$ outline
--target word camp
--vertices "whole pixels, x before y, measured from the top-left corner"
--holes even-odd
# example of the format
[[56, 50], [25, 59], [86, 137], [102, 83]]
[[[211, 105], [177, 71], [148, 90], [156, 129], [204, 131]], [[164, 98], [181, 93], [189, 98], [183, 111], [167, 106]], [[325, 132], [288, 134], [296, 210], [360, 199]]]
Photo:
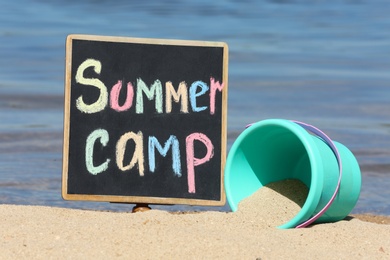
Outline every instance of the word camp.
[[[124, 83], [120, 79], [109, 91], [105, 84], [98, 78], [88, 78], [84, 77], [84, 71], [92, 67], [95, 73], [99, 76], [103, 68], [100, 61], [93, 59], [87, 59], [78, 67], [75, 78], [76, 83], [87, 86], [97, 88], [100, 93], [96, 101], [89, 103], [85, 103], [82, 94], [76, 100], [76, 106], [79, 111], [83, 113], [90, 114], [101, 112], [109, 106], [113, 110], [119, 112], [124, 112], [130, 110], [135, 100], [135, 113], [140, 114], [144, 114], [144, 96], [150, 101], [154, 100], [156, 114], [163, 114], [163, 85], [160, 80], [156, 80], [149, 88], [141, 78], [137, 79], [136, 87], [130, 82], [126, 83], [127, 89], [127, 93], [126, 98], [123, 104], [119, 104], [119, 96]], [[185, 81], [181, 82], [176, 90], [171, 82], [165, 82], [165, 113], [168, 114], [172, 112], [172, 102], [180, 103], [180, 113], [190, 113], [190, 107], [193, 113], [201, 112], [210, 109], [210, 115], [214, 115], [215, 111], [215, 100], [217, 90], [222, 93], [223, 85], [211, 77], [210, 80], [210, 86], [201, 81], [195, 81], [188, 87]], [[137, 165], [139, 176], [144, 176], [145, 151], [144, 150], [144, 137], [142, 131], [135, 132], [130, 131], [123, 134], [116, 143], [115, 158], [116, 165], [119, 170], [125, 172], [130, 170]], [[185, 138], [188, 192], [191, 193], [196, 193], [195, 182], [195, 167], [205, 163], [211, 160], [214, 154], [214, 147], [212, 142], [208, 136], [202, 133], [196, 132], [190, 134]], [[182, 170], [180, 157], [179, 142], [176, 136], [172, 134], [162, 145], [158, 139], [154, 136], [148, 136], [147, 148], [149, 167], [149, 172], [155, 172], [156, 168], [155, 158], [156, 149], [164, 158], [171, 149], [172, 157], [172, 171], [177, 177], [182, 177]], [[104, 129], [100, 128], [92, 131], [87, 138], [85, 148], [85, 162], [88, 172], [93, 175], [99, 174], [107, 170], [110, 166], [111, 162], [111, 158], [107, 158], [104, 162], [98, 165], [94, 165], [94, 150], [95, 144], [99, 141], [101, 146], [105, 147], [110, 140], [108, 131]], [[135, 146], [133, 156], [128, 164], [124, 164], [124, 156], [126, 152], [126, 148], [129, 141], [134, 142]], [[207, 151], [203, 158], [196, 158], [194, 148], [195, 141], [201, 142], [205, 147]], [[198, 106], [197, 99], [209, 93], [209, 107], [205, 106]]]

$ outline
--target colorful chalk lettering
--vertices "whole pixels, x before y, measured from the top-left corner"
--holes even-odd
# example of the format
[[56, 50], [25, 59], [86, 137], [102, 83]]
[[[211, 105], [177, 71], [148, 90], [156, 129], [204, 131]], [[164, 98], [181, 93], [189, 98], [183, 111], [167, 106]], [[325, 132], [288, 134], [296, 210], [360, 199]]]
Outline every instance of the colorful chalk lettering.
[[[104, 110], [108, 103], [108, 97], [110, 100], [110, 107], [114, 110], [120, 112], [129, 110], [133, 106], [134, 88], [131, 82], [127, 82], [127, 94], [125, 103], [119, 106], [119, 95], [123, 84], [121, 80], [112, 86], [109, 98], [108, 95], [108, 90], [105, 84], [99, 78], [84, 78], [84, 71], [91, 66], [97, 74], [101, 74], [102, 66], [100, 61], [92, 59], [87, 59], [77, 68], [76, 82], [81, 85], [94, 87], [100, 90], [100, 94], [98, 100], [91, 104], [86, 104], [83, 100], [82, 96], [78, 97], [76, 105], [79, 110], [84, 113], [96, 113]], [[193, 82], [187, 91], [187, 82], [180, 82], [177, 92], [170, 81], [165, 83], [165, 87], [166, 105], [165, 104], [166, 113], [171, 113], [172, 109], [172, 97], [175, 102], [181, 101], [181, 106], [180, 111], [184, 113], [188, 113], [188, 98], [193, 112], [201, 112], [209, 108], [211, 116], [215, 111], [215, 105], [216, 91], [222, 92], [223, 88], [223, 84], [210, 77], [210, 83], [211, 89], [205, 82], [199, 81]], [[163, 113], [163, 86], [160, 80], [156, 79], [154, 83], [149, 88], [141, 78], [137, 78], [136, 83], [136, 100], [135, 111], [138, 115], [144, 113], [144, 97], [151, 101], [155, 100], [155, 109], [157, 113]], [[198, 107], [196, 99], [206, 94], [210, 90], [210, 98], [209, 107], [205, 106]]]
[[165, 157], [166, 156], [168, 152], [170, 147], [172, 146], [172, 168], [175, 174], [179, 177], [181, 177], [181, 164], [180, 159], [179, 142], [176, 136], [172, 135], [171, 136], [165, 143], [163, 148], [155, 136], [150, 136], [149, 139], [149, 144], [148, 148], [149, 158], [149, 166], [150, 172], [155, 172], [155, 167], [156, 169], [155, 162], [156, 158], [155, 157], [155, 150], [157, 149], [160, 153], [161, 155]]
[[[122, 171], [130, 170], [131, 169], [137, 164], [139, 173], [140, 176], [144, 176], [144, 166], [143, 143], [143, 135], [141, 131], [140, 130], [137, 134], [132, 132], [129, 132], [121, 136], [117, 143], [116, 148], [116, 161], [118, 168]], [[125, 165], [123, 164], [124, 160], [124, 156], [126, 148], [126, 144], [131, 138], [135, 143], [135, 150], [133, 154], [133, 156], [129, 164]]]
[[103, 163], [98, 166], [95, 166], [93, 162], [93, 151], [94, 145], [97, 139], [99, 139], [101, 144], [101, 145], [106, 146], [109, 140], [109, 135], [107, 131], [103, 129], [96, 129], [89, 135], [86, 141], [85, 152], [86, 167], [90, 174], [95, 175], [96, 175], [106, 170], [107, 170], [110, 159], [108, 159]]
[[[213, 157], [213, 150], [214, 148], [212, 143], [210, 139], [205, 135], [201, 133], [193, 133], [186, 138], [186, 147], [187, 163], [188, 185], [188, 192], [190, 193], [194, 193], [196, 192], [195, 183], [195, 166], [198, 166], [207, 162]], [[194, 142], [195, 140], [200, 141], [206, 146], [207, 150], [207, 151], [206, 155], [202, 158], [195, 158], [194, 147]]]
[[134, 88], [131, 82], [127, 82], [127, 94], [125, 103], [122, 105], [119, 104], [119, 98], [120, 92], [122, 88], [122, 80], [118, 80], [118, 83], [113, 86], [110, 93], [110, 107], [116, 111], [121, 112], [126, 111], [131, 108], [133, 102], [134, 92]]
[[[204, 134], [200, 133], [192, 133], [185, 139], [186, 147], [187, 175], [188, 182], [188, 193], [196, 193], [195, 180], [195, 167], [207, 162], [214, 156], [214, 147], [211, 140]], [[129, 132], [122, 135], [118, 141], [116, 147], [116, 163], [119, 170], [123, 172], [130, 170], [137, 164], [139, 172], [139, 176], [144, 176], [144, 159], [145, 157], [143, 153], [143, 136], [142, 132], [135, 133]], [[182, 176], [181, 170], [179, 143], [177, 136], [171, 135], [167, 141], [162, 146], [155, 136], [149, 136], [148, 148], [149, 160], [149, 170], [153, 173], [156, 169], [155, 162], [156, 158], [155, 151], [157, 150], [164, 157], [166, 156], [170, 148], [172, 148], [172, 169], [175, 175], [179, 177]], [[103, 129], [96, 129], [87, 137], [85, 152], [86, 164], [89, 174], [96, 175], [107, 170], [111, 159], [107, 158], [104, 163], [94, 167], [93, 163], [94, 159], [93, 148], [97, 139], [99, 139], [102, 146], [106, 146], [109, 140], [109, 135], [107, 131]], [[126, 143], [132, 139], [135, 143], [135, 150], [129, 165], [123, 165], [126, 147]], [[203, 158], [196, 158], [194, 150], [194, 141], [199, 141], [205, 145], [207, 152]]]

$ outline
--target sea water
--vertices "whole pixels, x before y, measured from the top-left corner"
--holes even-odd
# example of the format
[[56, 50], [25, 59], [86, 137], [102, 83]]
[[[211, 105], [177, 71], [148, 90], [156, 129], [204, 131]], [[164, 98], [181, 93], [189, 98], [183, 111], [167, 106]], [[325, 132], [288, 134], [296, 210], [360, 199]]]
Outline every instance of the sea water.
[[[390, 215], [390, 104], [390, 2], [370, 0], [346, 0], [314, 1], [310, 0], [180, 1], [36, 0], [24, 0], [12, 1], [0, 0], [0, 203], [55, 206], [86, 209], [128, 211], [132, 209], [130, 205], [97, 202], [64, 201], [61, 195], [62, 146], [65, 52], [65, 39], [68, 34], [89, 34], [132, 37], [222, 41], [229, 44], [228, 148], [247, 124], [269, 118], [293, 119], [315, 125], [327, 133], [331, 138], [344, 144], [355, 154], [361, 167], [363, 183], [360, 198], [353, 212]], [[201, 207], [173, 206], [166, 209], [206, 209]], [[228, 205], [214, 210], [229, 210]]]

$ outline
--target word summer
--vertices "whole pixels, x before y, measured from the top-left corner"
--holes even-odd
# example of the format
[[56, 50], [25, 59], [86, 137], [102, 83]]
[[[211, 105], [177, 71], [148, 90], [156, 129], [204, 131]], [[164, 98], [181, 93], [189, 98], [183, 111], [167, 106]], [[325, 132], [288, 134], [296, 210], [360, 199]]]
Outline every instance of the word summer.
[[[140, 130], [138, 133], [128, 132], [122, 135], [117, 142], [115, 150], [116, 158], [116, 166], [122, 171], [127, 171], [131, 169], [136, 165], [138, 166], [139, 175], [144, 177], [144, 162], [145, 160], [143, 151], [144, 139], [142, 132]], [[195, 182], [195, 167], [210, 161], [214, 154], [214, 147], [210, 139], [205, 135], [201, 133], [192, 133], [185, 138], [186, 147], [187, 179], [189, 193], [196, 193]], [[156, 169], [155, 158], [156, 149], [164, 158], [171, 149], [172, 155], [172, 169], [174, 174], [180, 178], [182, 175], [179, 146], [179, 142], [176, 136], [171, 135], [162, 146], [155, 136], [149, 136], [148, 141], [148, 151], [149, 171], [153, 173]], [[103, 149], [109, 143], [109, 133], [104, 129], [95, 129], [88, 137], [86, 141], [85, 156], [85, 161], [87, 169], [91, 174], [96, 175], [106, 171], [111, 163], [111, 159], [107, 157], [104, 162], [99, 165], [94, 165], [94, 146], [99, 142]], [[127, 144], [130, 140], [135, 143], [135, 147], [132, 158], [128, 164], [124, 164], [124, 160]], [[201, 158], [196, 158], [194, 148], [195, 141], [201, 142], [205, 146], [207, 153]]]
[[[109, 105], [114, 110], [120, 112], [126, 111], [132, 108], [135, 99], [135, 113], [140, 114], [144, 113], [144, 95], [149, 100], [155, 100], [155, 107], [156, 113], [163, 113], [163, 83], [157, 79], [149, 88], [141, 78], [137, 78], [136, 89], [131, 82], [127, 82], [127, 95], [123, 104], [119, 104], [119, 97], [123, 84], [122, 80], [118, 80], [116, 84], [111, 87], [110, 94], [104, 82], [96, 78], [84, 78], [84, 70], [92, 67], [95, 72], [99, 75], [102, 69], [102, 65], [100, 61], [93, 59], [87, 59], [78, 67], [75, 78], [76, 82], [82, 85], [88, 85], [96, 88], [101, 92], [96, 101], [90, 104], [85, 103], [82, 95], [77, 98], [76, 102], [76, 106], [81, 112], [90, 114], [99, 112], [103, 110]], [[209, 87], [205, 82], [199, 81], [195, 81], [188, 87], [185, 81], [180, 83], [177, 90], [175, 90], [173, 84], [169, 81], [165, 83], [165, 113], [172, 113], [172, 102], [180, 103], [180, 112], [185, 113], [189, 113], [189, 108], [194, 112], [200, 112], [209, 109], [212, 116], [215, 112], [215, 99], [217, 90], [222, 92], [224, 83], [223, 85], [211, 77]], [[209, 106], [198, 106], [197, 99], [206, 94], [209, 90]]]

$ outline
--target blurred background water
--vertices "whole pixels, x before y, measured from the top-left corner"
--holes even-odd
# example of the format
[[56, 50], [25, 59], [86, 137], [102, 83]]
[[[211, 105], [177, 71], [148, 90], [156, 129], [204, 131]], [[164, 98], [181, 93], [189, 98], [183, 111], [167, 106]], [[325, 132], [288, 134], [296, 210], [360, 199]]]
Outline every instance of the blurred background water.
[[[361, 167], [363, 182], [361, 196], [353, 212], [390, 215], [390, 88], [390, 2], [386, 0], [296, 0], [190, 1], [62, 0], [22, 0], [14, 1], [0, 0], [0, 203], [55, 206], [75, 208], [124, 211], [131, 210], [129, 205], [94, 202], [63, 201], [61, 197], [62, 141], [65, 39], [68, 34], [90, 34], [135, 37], [223, 41], [229, 44], [228, 146], [230, 146], [246, 124], [269, 118], [293, 119], [312, 124], [322, 129], [333, 139], [345, 144], [356, 156]], [[200, 207], [174, 206], [173, 209], [205, 209]], [[214, 210], [229, 210], [228, 205]]]

